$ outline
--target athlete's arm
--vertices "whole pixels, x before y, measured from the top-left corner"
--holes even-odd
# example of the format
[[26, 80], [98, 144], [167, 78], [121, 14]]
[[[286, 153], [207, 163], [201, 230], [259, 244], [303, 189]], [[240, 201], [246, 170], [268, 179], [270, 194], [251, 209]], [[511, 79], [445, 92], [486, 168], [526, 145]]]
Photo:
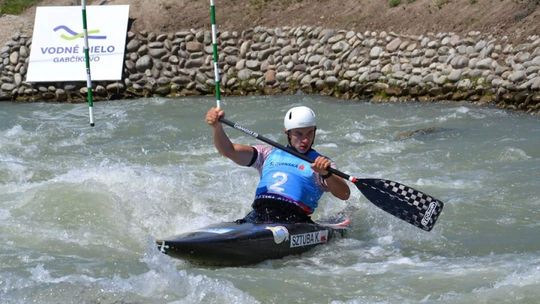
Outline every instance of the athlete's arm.
[[219, 118], [224, 116], [224, 111], [217, 108], [211, 108], [206, 115], [206, 122], [212, 127], [214, 144], [220, 154], [232, 160], [237, 164], [245, 166], [249, 164], [253, 157], [254, 150], [252, 146], [232, 143], [226, 134], [221, 123], [219, 122]]
[[[350, 195], [350, 189], [345, 180], [337, 175], [332, 174], [324, 180], [328, 188], [332, 194], [336, 197], [340, 199], [345, 200], [349, 199]], [[329, 168], [331, 164], [330, 160], [322, 156], [318, 156], [315, 160], [312, 165], [313, 170], [319, 174], [319, 175], [324, 176], [328, 174], [327, 168]]]

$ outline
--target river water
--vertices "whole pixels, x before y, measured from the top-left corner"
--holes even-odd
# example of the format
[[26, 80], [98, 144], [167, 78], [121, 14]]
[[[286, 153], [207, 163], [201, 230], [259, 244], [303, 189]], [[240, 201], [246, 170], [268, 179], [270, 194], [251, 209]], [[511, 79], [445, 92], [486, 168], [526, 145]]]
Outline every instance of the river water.
[[[314, 96], [229, 97], [222, 103], [228, 118], [283, 144], [282, 117], [289, 106], [305, 104], [317, 111], [319, 123], [316, 147], [337, 162], [339, 169], [359, 177], [384, 178], [401, 182], [437, 197], [447, 204], [433, 231], [427, 233], [376, 208], [351, 184], [352, 196], [346, 203], [324, 195], [314, 219], [353, 207], [353, 227], [347, 237], [299, 256], [264, 262], [250, 267], [205, 268], [161, 254], [154, 246], [154, 239], [189, 231], [213, 223], [241, 218], [248, 211], [257, 181], [256, 170], [236, 166], [216, 153], [203, 115], [214, 102], [212, 98], [146, 99], [95, 103], [96, 127], [89, 128], [86, 105], [37, 103], [27, 104], [0, 103], [0, 303], [434, 303], [538, 303], [540, 294], [540, 122], [538, 117], [463, 104], [374, 104]], [[228, 132], [234, 141], [254, 145], [257, 140], [228, 127]]]

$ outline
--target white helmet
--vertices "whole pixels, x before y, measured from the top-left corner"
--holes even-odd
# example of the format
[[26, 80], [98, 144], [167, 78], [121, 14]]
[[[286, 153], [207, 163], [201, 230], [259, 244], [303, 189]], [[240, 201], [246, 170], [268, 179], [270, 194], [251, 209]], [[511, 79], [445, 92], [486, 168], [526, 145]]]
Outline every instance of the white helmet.
[[289, 110], [286, 114], [284, 118], [284, 125], [286, 132], [292, 129], [316, 126], [316, 117], [314, 112], [309, 108], [305, 106], [297, 106], [299, 107], [294, 107]]

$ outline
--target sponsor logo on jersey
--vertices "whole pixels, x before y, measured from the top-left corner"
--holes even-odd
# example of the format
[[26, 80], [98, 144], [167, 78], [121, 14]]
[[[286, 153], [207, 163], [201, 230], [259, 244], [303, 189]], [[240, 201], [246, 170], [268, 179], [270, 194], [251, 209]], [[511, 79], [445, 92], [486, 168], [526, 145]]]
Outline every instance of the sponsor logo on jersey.
[[328, 239], [328, 230], [319, 230], [321, 231], [316, 231], [302, 234], [292, 235], [291, 236], [290, 247], [292, 248], [296, 247], [300, 247], [318, 244], [322, 243], [326, 243]]
[[269, 165], [274, 167], [279, 166], [285, 166], [294, 167], [298, 167], [298, 165], [294, 163], [285, 162], [275, 161], [271, 161], [270, 160]]

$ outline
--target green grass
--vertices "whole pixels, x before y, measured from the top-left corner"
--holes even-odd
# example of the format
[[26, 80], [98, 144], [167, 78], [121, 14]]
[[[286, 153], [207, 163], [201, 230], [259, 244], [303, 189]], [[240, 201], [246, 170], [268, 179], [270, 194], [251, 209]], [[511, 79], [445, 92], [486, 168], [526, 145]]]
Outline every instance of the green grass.
[[17, 15], [21, 14], [25, 9], [34, 5], [38, 3], [40, 1], [36, 0], [2, 0], [4, 1], [0, 1], [0, 15], [6, 14]]
[[[401, 4], [401, 0], [388, 0], [389, 6], [391, 7], [395, 7]], [[416, 1], [417, 0], [406, 0], [406, 3], [412, 3]]]
[[389, 0], [389, 3], [390, 7], [395, 7], [399, 5], [401, 1], [402, 0]]

